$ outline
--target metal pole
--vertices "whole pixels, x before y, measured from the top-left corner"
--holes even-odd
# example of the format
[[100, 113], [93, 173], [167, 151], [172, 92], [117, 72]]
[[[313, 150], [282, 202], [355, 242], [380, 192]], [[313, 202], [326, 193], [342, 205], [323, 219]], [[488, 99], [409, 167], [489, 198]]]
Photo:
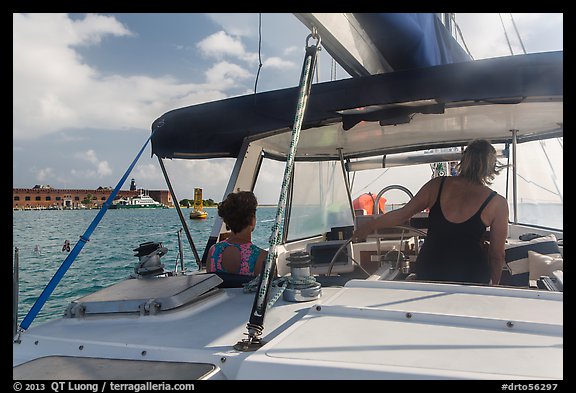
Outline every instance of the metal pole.
[[180, 228], [178, 232], [178, 236], [179, 254], [181, 267], [181, 271], [183, 274], [184, 270], [184, 262], [183, 249], [181, 231], [182, 233], [182, 228]]
[[18, 314], [19, 292], [19, 251], [18, 247], [15, 247], [14, 261], [13, 266], [13, 337], [15, 337], [18, 329], [17, 327], [18, 323]]
[[513, 165], [512, 163], [513, 177], [512, 181], [513, 187], [513, 223], [516, 224], [518, 223], [518, 218], [517, 207], [518, 203], [517, 198], [517, 131], [519, 131], [515, 129], [511, 129], [512, 135]]
[[166, 183], [168, 187], [178, 214], [184, 229], [198, 266], [198, 270], [202, 270], [202, 264], [199, 255], [197, 251], [188, 227], [181, 210], [177, 199], [163, 163], [162, 159], [158, 156], [158, 160], [165, 179]]
[[342, 171], [344, 178], [349, 204], [351, 209], [353, 219], [355, 215], [352, 198], [350, 185], [348, 177], [348, 173], [346, 172], [346, 168], [343, 155], [342, 148], [338, 148], [338, 149]]

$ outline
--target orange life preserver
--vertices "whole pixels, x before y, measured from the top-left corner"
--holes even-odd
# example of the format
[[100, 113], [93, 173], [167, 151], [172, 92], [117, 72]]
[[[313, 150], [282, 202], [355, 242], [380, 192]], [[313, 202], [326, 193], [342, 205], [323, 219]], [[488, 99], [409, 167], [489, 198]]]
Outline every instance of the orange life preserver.
[[[370, 193], [365, 193], [353, 200], [353, 206], [355, 210], [359, 210], [363, 209], [366, 213], [366, 215], [372, 215], [373, 211], [374, 203], [376, 196], [369, 192]], [[380, 197], [378, 204], [380, 212], [383, 213], [385, 212], [385, 204], [386, 200], [384, 197]]]

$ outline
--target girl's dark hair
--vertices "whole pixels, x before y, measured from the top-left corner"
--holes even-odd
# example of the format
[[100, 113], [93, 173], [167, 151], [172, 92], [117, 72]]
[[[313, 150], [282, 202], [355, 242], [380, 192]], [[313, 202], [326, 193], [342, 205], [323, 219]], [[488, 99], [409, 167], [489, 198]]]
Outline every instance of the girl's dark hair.
[[234, 193], [230, 193], [225, 200], [218, 204], [218, 215], [222, 218], [226, 225], [227, 229], [229, 229], [234, 233], [238, 233], [251, 224], [253, 218], [256, 214], [257, 204], [257, 199], [253, 192], [249, 191], [241, 191]]
[[496, 151], [489, 141], [482, 139], [477, 139], [470, 142], [462, 154], [461, 160], [457, 166], [458, 174], [475, 183], [486, 185], [490, 185], [495, 176], [498, 175], [504, 166], [499, 163], [497, 159]]

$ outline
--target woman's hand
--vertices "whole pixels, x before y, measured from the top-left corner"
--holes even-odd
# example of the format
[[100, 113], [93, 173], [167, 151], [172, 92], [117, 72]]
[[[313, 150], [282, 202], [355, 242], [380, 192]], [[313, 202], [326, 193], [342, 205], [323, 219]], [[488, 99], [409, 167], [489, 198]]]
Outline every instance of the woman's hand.
[[374, 230], [374, 225], [373, 227], [374, 220], [371, 220], [355, 230], [352, 235], [352, 241], [357, 242], [361, 241], [365, 241], [368, 235], [372, 233]]

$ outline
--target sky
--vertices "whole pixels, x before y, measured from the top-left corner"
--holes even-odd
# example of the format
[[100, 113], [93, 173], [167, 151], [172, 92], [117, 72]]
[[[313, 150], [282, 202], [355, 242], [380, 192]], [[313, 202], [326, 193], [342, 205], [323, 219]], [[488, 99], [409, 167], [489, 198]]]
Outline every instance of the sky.
[[[13, 188], [28, 188], [37, 185], [49, 185], [55, 188], [80, 188], [115, 187], [149, 136], [152, 122], [166, 112], [172, 109], [254, 92], [256, 81], [258, 92], [298, 86], [308, 29], [292, 14], [261, 14], [261, 45], [259, 54], [259, 14], [218, 13], [212, 14], [174, 13], [68, 14], [42, 13], [38, 14], [13, 14]], [[466, 44], [474, 59], [511, 55], [505, 34], [506, 30], [513, 54], [523, 54], [522, 44], [528, 53], [563, 50], [563, 14], [537, 13], [512, 15], [522, 41], [518, 40], [510, 14], [459, 14], [455, 15]], [[204, 198], [221, 202], [234, 161], [229, 159], [195, 161], [165, 160], [165, 165], [178, 199], [193, 198], [193, 187], [204, 188]], [[155, 190], [168, 189], [157, 160], [148, 145], [122, 188], [127, 190], [133, 177], [138, 187]], [[263, 182], [256, 187], [259, 203], [274, 204], [278, 202], [277, 175], [263, 172]], [[332, 61], [327, 51], [320, 51], [317, 83], [333, 79]], [[350, 77], [342, 68], [336, 67], [336, 80]], [[256, 80], [260, 58], [263, 65]], [[364, 187], [359, 177], [358, 190]]]

